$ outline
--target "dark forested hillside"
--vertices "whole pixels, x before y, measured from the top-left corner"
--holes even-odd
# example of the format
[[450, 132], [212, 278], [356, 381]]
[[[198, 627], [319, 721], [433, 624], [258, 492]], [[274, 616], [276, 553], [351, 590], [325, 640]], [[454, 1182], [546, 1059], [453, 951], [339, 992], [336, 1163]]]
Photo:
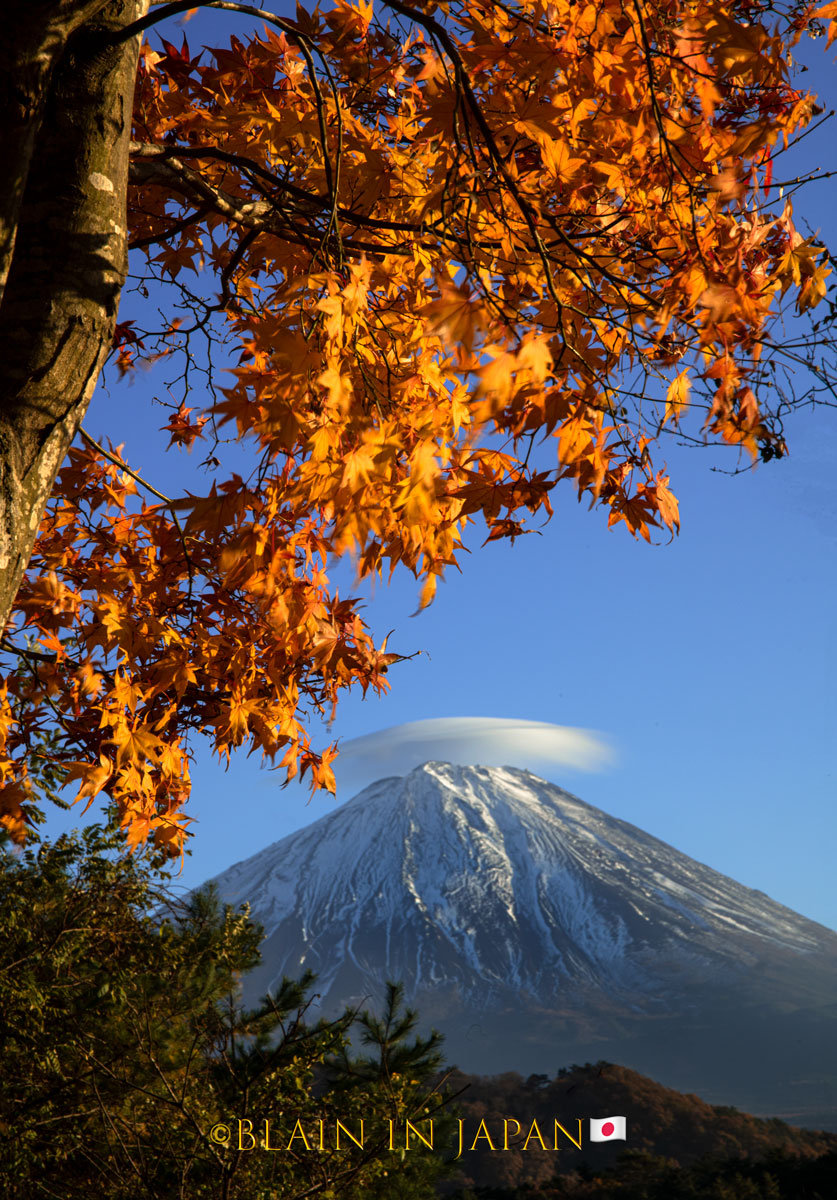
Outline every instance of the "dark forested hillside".
[[742, 1159], [704, 1160], [685, 1168], [659, 1157], [629, 1151], [616, 1167], [601, 1173], [582, 1171], [559, 1176], [541, 1186], [524, 1184], [517, 1187], [481, 1187], [459, 1191], [455, 1200], [650, 1200], [831, 1200], [837, 1193], [837, 1154], [832, 1153], [813, 1159], [773, 1151], [766, 1160], [755, 1161]]
[[[561, 1071], [556, 1077], [510, 1073], [489, 1078], [454, 1073], [450, 1081], [453, 1091], [465, 1088], [458, 1100], [463, 1122], [460, 1188], [493, 1188], [485, 1197], [510, 1197], [522, 1183], [545, 1187], [560, 1173], [562, 1181], [534, 1193], [539, 1197], [570, 1195], [605, 1197], [618, 1194], [621, 1199], [707, 1195], [727, 1197], [727, 1191], [675, 1191], [675, 1187], [691, 1185], [708, 1170], [704, 1163], [746, 1160], [748, 1171], [758, 1163], [782, 1161], [786, 1177], [804, 1174], [801, 1163], [821, 1159], [833, 1173], [837, 1159], [837, 1134], [798, 1129], [777, 1119], [763, 1120], [731, 1108], [709, 1105], [696, 1096], [679, 1093], [629, 1069], [605, 1062]], [[608, 1144], [590, 1144], [588, 1118], [623, 1114], [627, 1120], [627, 1141]], [[592, 1178], [620, 1164], [617, 1192], [589, 1190]], [[554, 1124], [556, 1119], [577, 1140], [579, 1118], [582, 1122], [582, 1149], [578, 1148], [561, 1134], [555, 1151]], [[541, 1148], [536, 1135], [522, 1148], [534, 1120], [548, 1149]], [[657, 1179], [662, 1190], [624, 1191], [628, 1184], [651, 1188]], [[519, 1121], [523, 1131], [516, 1137], [511, 1123], [507, 1140], [505, 1121]], [[751, 1197], [786, 1195], [768, 1191], [740, 1192]], [[837, 1185], [821, 1195], [837, 1196]], [[799, 1191], [799, 1197], [818, 1194]], [[487, 1133], [495, 1149], [489, 1149]]]

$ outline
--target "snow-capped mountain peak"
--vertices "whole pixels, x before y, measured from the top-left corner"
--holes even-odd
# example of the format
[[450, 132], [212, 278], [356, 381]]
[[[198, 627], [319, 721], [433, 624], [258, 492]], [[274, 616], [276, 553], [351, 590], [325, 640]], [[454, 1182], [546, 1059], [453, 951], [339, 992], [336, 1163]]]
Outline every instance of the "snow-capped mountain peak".
[[317, 972], [323, 996], [342, 1000], [365, 994], [393, 975], [403, 978], [413, 994], [428, 986], [454, 988], [459, 996], [483, 1003], [521, 992], [548, 1006], [580, 987], [636, 994], [653, 980], [654, 1004], [660, 1003], [662, 975], [675, 992], [682, 992], [688, 974], [739, 969], [774, 948], [803, 956], [837, 944], [836, 935], [694, 860], [635, 827], [610, 816], [528, 772], [512, 768], [464, 767], [429, 761], [403, 777], [380, 780], [329, 815], [226, 871], [216, 881], [225, 901], [249, 901], [268, 938], [270, 958], [258, 981], [261, 985], [309, 966]]

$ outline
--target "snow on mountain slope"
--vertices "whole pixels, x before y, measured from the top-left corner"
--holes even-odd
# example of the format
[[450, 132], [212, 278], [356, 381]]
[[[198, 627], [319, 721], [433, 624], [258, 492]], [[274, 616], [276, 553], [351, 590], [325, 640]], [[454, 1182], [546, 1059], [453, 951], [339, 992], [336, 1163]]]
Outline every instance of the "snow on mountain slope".
[[215, 881], [225, 902], [247, 903], [266, 932], [261, 965], [245, 979], [245, 1000], [255, 1002], [282, 979], [313, 969], [324, 1014], [380, 1002], [386, 980], [400, 980], [424, 1022], [443, 1031], [448, 1059], [475, 1073], [555, 1071], [559, 1066], [606, 1058], [708, 1100], [817, 1127], [837, 1128], [837, 935], [524, 770], [427, 763], [404, 776], [379, 780], [328, 816], [225, 871]]
[[377, 991], [386, 978], [404, 978], [409, 995], [449, 988], [462, 1000], [483, 1010], [523, 995], [543, 1006], [562, 1005], [575, 994], [630, 997], [632, 1008], [659, 1012], [685, 1000], [694, 982], [728, 978], [775, 956], [837, 956], [837, 935], [692, 859], [628, 823], [615, 819], [527, 772], [509, 768], [460, 767], [430, 761], [402, 778], [381, 779], [331, 814], [224, 872], [215, 881], [225, 902], [247, 902], [266, 931], [265, 963], [254, 982], [264, 990], [280, 978], [312, 967], [327, 1007]]

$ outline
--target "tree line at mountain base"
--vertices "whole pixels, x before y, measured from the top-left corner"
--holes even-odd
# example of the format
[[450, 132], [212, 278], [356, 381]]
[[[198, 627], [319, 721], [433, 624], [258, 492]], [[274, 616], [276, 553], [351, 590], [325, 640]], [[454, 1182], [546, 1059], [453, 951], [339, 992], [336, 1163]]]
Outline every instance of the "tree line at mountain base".
[[[641, 1155], [646, 1162], [665, 1161], [674, 1168], [688, 1170], [705, 1159], [758, 1162], [777, 1154], [791, 1161], [809, 1160], [837, 1152], [837, 1134], [793, 1127], [778, 1119], [761, 1119], [727, 1106], [712, 1105], [694, 1095], [678, 1092], [626, 1067], [604, 1062], [559, 1069], [553, 1078], [541, 1073], [524, 1078], [514, 1071], [491, 1077], [468, 1076], [454, 1070], [449, 1077], [449, 1087], [460, 1094], [456, 1104], [469, 1133], [459, 1167], [461, 1189], [495, 1188], [513, 1193], [518, 1187], [554, 1187], [556, 1174], [567, 1180], [584, 1170], [597, 1178], [613, 1168], [621, 1151]], [[627, 1143], [590, 1143], [588, 1119], [619, 1113], [627, 1116]], [[509, 1139], [510, 1151], [490, 1150], [484, 1137], [470, 1150], [481, 1121], [497, 1146], [502, 1147], [504, 1118], [514, 1116], [525, 1126], [520, 1136]], [[556, 1118], [576, 1138], [579, 1118], [582, 1122], [582, 1146], [579, 1150], [563, 1135], [557, 1139], [558, 1150], [553, 1149], [553, 1123]], [[524, 1151], [521, 1147], [534, 1119], [549, 1149], [540, 1148], [536, 1137], [531, 1137]]]
[[446, 1193], [449, 1200], [638, 1200], [829, 1200], [837, 1194], [837, 1151], [811, 1159], [777, 1150], [759, 1161], [744, 1158], [704, 1159], [684, 1167], [663, 1157], [629, 1151], [624, 1153], [616, 1167], [602, 1173], [593, 1173], [589, 1168], [556, 1177], [544, 1185], [522, 1184], [516, 1187], [481, 1187]]
[[[177, 897], [159, 852], [126, 854], [116, 828], [92, 827], [22, 851], [0, 844], [0, 1057], [0, 1195], [25, 1200], [253, 1200], [344, 1197], [348, 1200], [516, 1200], [570, 1196], [595, 1200], [688, 1200], [699, 1195], [728, 1200], [823, 1200], [837, 1193], [837, 1135], [791, 1128], [779, 1120], [765, 1121], [670, 1090], [626, 1068], [600, 1063], [524, 1078], [512, 1072], [489, 1079], [444, 1069], [439, 1035], [416, 1036], [417, 1013], [403, 1007], [402, 987], [389, 983], [380, 1016], [355, 1010], [332, 1022], [314, 1018], [314, 977], [284, 981], [256, 1010], [244, 1010], [239, 999], [239, 978], [258, 963], [263, 932], [245, 909], [222, 908], [210, 890]], [[511, 1139], [508, 1152], [492, 1152], [474, 1130], [494, 1130], [511, 1114], [551, 1134], [556, 1117], [573, 1136], [584, 1125], [581, 1147], [562, 1137], [560, 1153]], [[587, 1118], [613, 1112], [628, 1114], [629, 1148], [588, 1144]], [[459, 1120], [470, 1133], [458, 1160]]]

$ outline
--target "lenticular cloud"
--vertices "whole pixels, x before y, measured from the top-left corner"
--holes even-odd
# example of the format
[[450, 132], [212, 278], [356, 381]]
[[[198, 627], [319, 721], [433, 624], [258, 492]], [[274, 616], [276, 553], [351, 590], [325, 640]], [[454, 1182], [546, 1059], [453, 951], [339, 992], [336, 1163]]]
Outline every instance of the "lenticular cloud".
[[560, 767], [589, 772], [603, 769], [612, 762], [613, 754], [601, 735], [595, 731], [534, 721], [499, 718], [457, 717], [431, 719], [407, 723], [341, 743], [339, 757], [335, 765], [340, 788], [363, 786], [382, 777], [405, 774], [426, 761], [437, 760], [461, 765], [512, 766], [527, 769], [537, 773]]

